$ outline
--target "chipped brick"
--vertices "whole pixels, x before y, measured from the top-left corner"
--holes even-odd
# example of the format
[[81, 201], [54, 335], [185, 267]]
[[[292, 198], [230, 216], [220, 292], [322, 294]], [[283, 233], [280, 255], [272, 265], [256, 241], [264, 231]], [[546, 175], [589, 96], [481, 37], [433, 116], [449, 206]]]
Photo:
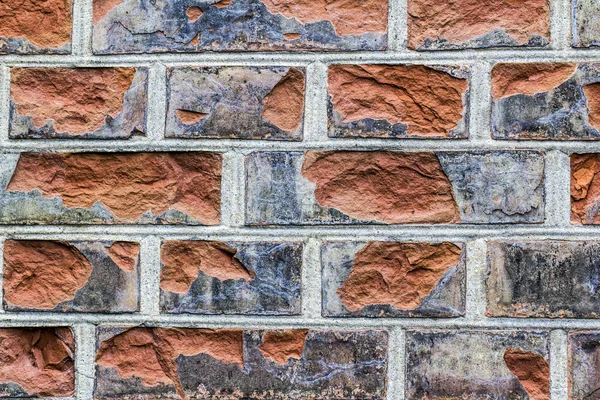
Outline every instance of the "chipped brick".
[[285, 140], [301, 140], [303, 135], [305, 78], [304, 69], [283, 67], [182, 67], [170, 69], [168, 73], [168, 107], [166, 123], [166, 136], [178, 138], [223, 138]]

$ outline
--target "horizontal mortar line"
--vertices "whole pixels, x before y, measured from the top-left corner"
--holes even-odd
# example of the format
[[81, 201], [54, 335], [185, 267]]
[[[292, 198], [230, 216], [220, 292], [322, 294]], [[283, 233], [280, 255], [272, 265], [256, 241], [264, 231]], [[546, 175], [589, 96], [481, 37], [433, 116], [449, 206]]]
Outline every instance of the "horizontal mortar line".
[[36, 65], [45, 64], [64, 65], [76, 63], [82, 65], [139, 64], [160, 62], [173, 65], [200, 64], [235, 64], [240, 65], [247, 64], [266, 65], [276, 62], [285, 65], [296, 65], [317, 62], [331, 63], [348, 62], [374, 63], [383, 62], [429, 62], [434, 61], [444, 63], [460, 62], [469, 64], [476, 60], [494, 60], [507, 62], [520, 60], [545, 61], [553, 61], [570, 59], [574, 61], [592, 61], [600, 59], [600, 49], [591, 48], [587, 49], [544, 49], [512, 48], [510, 49], [471, 49], [444, 51], [414, 51], [410, 50], [394, 51], [332, 52], [264, 52], [260, 53], [246, 52], [211, 53], [140, 53], [81, 56], [75, 55], [0, 55], [0, 63], [8, 65]]
[[208, 328], [279, 329], [298, 327], [329, 329], [357, 329], [361, 330], [401, 328], [412, 329], [517, 329], [540, 330], [554, 329], [577, 330], [600, 330], [600, 320], [584, 319], [486, 318], [479, 320], [471, 320], [464, 318], [450, 319], [432, 318], [317, 318], [262, 316], [242, 316], [162, 314], [157, 316], [129, 314], [108, 315], [58, 313], [7, 313], [0, 314], [0, 327], [21, 326], [70, 326], [76, 324], [86, 323], [103, 326], [117, 325], [122, 326], [164, 326]]
[[268, 239], [287, 238], [291, 239], [316, 237], [320, 239], [339, 240], [363, 239], [377, 237], [385, 237], [402, 239], [436, 237], [468, 240], [481, 239], [505, 239], [518, 238], [522, 240], [532, 236], [539, 238], [600, 240], [600, 226], [534, 226], [498, 224], [500, 225], [398, 225], [391, 226], [381, 225], [358, 226], [354, 225], [334, 226], [247, 227], [205, 226], [155, 225], [26, 225], [0, 225], [0, 235], [11, 237], [24, 237], [24, 235], [78, 235], [82, 238], [86, 235], [95, 235], [95, 237], [128, 236], [126, 237], [156, 236], [168, 238], [244, 238]]
[[334, 140], [328, 139], [322, 142], [251, 141], [246, 140], [212, 139], [164, 139], [160, 141], [141, 141], [69, 140], [51, 140], [11, 140], [2, 144], [0, 153], [39, 151], [87, 152], [128, 152], [151, 151], [208, 151], [221, 153], [239, 151], [247, 154], [256, 151], [297, 151], [320, 150], [349, 150], [360, 151], [379, 150], [442, 151], [513, 150], [559, 150], [567, 153], [584, 152], [600, 152], [600, 141], [536, 141], [498, 140], [488, 139], [483, 141], [475, 140], [442, 139], [438, 140], [404, 139], [340, 139]]

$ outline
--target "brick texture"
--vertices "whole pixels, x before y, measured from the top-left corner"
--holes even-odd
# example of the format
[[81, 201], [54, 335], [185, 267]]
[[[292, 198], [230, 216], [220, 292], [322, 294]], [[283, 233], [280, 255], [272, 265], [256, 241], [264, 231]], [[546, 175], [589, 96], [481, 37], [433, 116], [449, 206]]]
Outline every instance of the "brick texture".
[[592, 400], [600, 397], [600, 0], [0, 0], [0, 398], [40, 398], [118, 400], [208, 399], [215, 400]]

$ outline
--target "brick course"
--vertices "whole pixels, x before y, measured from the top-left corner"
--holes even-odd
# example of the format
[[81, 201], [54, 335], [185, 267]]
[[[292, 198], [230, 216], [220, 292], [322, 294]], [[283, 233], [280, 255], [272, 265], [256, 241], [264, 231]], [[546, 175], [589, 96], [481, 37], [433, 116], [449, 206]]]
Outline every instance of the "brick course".
[[390, 400], [437, 399], [594, 399], [600, 386], [599, 342], [600, 144], [600, 9], [596, 0], [365, 0], [0, 0], [0, 305], [0, 398], [155, 399], [173, 398]]

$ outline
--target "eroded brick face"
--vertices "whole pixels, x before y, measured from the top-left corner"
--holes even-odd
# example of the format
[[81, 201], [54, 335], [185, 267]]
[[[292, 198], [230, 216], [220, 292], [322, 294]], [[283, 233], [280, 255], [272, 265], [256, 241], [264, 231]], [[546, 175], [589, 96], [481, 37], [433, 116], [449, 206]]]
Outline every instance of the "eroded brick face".
[[4, 308], [9, 311], [38, 311], [109, 312], [134, 312], [139, 310], [139, 244], [128, 242], [72, 242], [7, 240], [4, 244], [4, 267], [3, 276]]
[[290, 242], [271, 242], [251, 243], [192, 241], [168, 241], [162, 244], [161, 257], [162, 270], [161, 277], [161, 307], [164, 312], [172, 313], [220, 314], [289, 315], [301, 314], [301, 295], [302, 243]]
[[126, 139], [134, 136], [145, 135], [146, 127], [147, 92], [147, 69], [143, 68], [13, 68], [11, 72], [10, 133], [11, 138], [71, 138]]
[[[306, 330], [260, 331], [151, 328], [136, 328], [130, 329], [104, 328], [99, 331], [97, 346], [95, 398], [104, 399], [126, 399], [140, 394], [149, 398], [179, 397], [242, 398], [288, 398], [293, 399], [316, 398], [324, 399], [357, 398], [384, 399], [386, 395], [387, 351], [388, 334], [381, 331], [330, 331]], [[331, 375], [327, 380], [321, 378]]]
[[247, 157], [246, 222], [253, 225], [381, 223], [388, 224], [427, 223], [534, 223], [543, 221], [544, 198], [543, 183], [544, 160], [541, 153], [532, 151], [508, 151], [465, 153], [449, 152], [351, 152], [347, 151], [333, 152], [309, 151], [305, 153], [297, 152], [256, 152]]
[[595, 178], [600, 169], [600, 154], [572, 154], [571, 159], [571, 222], [575, 224], [581, 224], [592, 225], [600, 223], [600, 216], [597, 210], [596, 204], [597, 200], [600, 195], [600, 179]]
[[496, 64], [492, 72], [492, 136], [497, 139], [575, 140], [598, 140], [600, 136], [600, 105], [597, 99], [598, 88], [600, 80], [600, 65], [595, 63], [542, 63], [520, 64]]
[[341, 2], [333, 2], [326, 0], [296, 0], [292, 1], [270, 0], [213, 0], [195, 1], [157, 0], [151, 4], [138, 0], [119, 1], [111, 0], [94, 0], [94, 26], [93, 47], [96, 54], [156, 52], [315, 50], [382, 50], [386, 48], [387, 36], [388, 0], [352, 0]]
[[600, 45], [600, 25], [597, 16], [600, 11], [600, 4], [593, 0], [571, 0], [572, 14], [572, 45], [575, 47], [595, 47]]
[[468, 136], [469, 69], [462, 67], [438, 67], [391, 65], [336, 65], [329, 68], [329, 137], [370, 137], [393, 138], [413, 137], [434, 138], [464, 138]]
[[46, 0], [42, 1], [32, 0], [4, 0], [0, 5], [0, 54], [50, 54], [55, 53], [64, 54], [71, 52], [72, 11], [72, 0]]
[[329, 242], [322, 247], [323, 281], [323, 316], [370, 317], [455, 317], [463, 315], [465, 306], [466, 274], [464, 262], [465, 253], [462, 244], [446, 243], [344, 242]]
[[258, 68], [254, 67], [216, 67], [208, 68], [184, 67], [169, 70], [168, 91], [168, 107], [166, 127], [167, 136], [181, 138], [231, 138], [281, 140], [301, 140], [303, 135], [305, 84], [304, 69], [281, 67]]
[[406, 384], [406, 397], [412, 399], [449, 398], [526, 399], [550, 399], [550, 373], [548, 343], [548, 334], [544, 332], [484, 331], [412, 331], [407, 333]]
[[10, 176], [3, 177], [7, 183], [6, 189], [1, 193], [0, 220], [5, 223], [104, 224], [160, 223], [217, 225], [220, 220], [221, 158], [220, 154], [195, 152], [143, 153], [28, 153], [3, 155], [4, 162], [14, 165]]
[[0, 367], [0, 397], [14, 398], [29, 397], [69, 397], [75, 395], [75, 378], [74, 359], [75, 345], [73, 333], [70, 328], [56, 327], [58, 328], [0, 328], [0, 356], [2, 360]]
[[579, 400], [594, 398], [600, 385], [600, 371], [598, 367], [600, 354], [600, 332], [591, 331], [589, 332], [571, 332], [569, 335], [569, 365], [570, 399]]
[[535, 317], [598, 318], [600, 311], [600, 297], [596, 289], [596, 284], [600, 262], [600, 243], [596, 242], [539, 241], [535, 242], [495, 242], [488, 244], [487, 315], [495, 317]]
[[548, 0], [517, 1], [503, 0], [492, 0], [483, 2], [476, 0], [449, 0], [443, 1], [421, 0], [408, 0], [408, 45], [410, 49], [427, 50], [477, 48], [516, 46], [541, 47], [548, 45], [550, 38], [550, 6]]

